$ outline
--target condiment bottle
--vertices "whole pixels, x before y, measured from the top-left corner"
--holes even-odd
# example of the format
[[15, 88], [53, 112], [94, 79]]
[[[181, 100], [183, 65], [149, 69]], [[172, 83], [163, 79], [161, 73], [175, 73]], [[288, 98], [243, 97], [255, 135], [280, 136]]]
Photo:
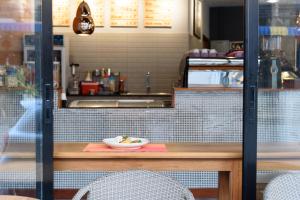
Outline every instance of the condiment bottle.
[[125, 84], [123, 79], [120, 79], [119, 86], [119, 91], [120, 93], [124, 93], [125, 91]]
[[120, 74], [121, 73], [118, 72], [114, 73], [115, 81], [115, 92], [118, 93], [119, 93], [119, 89], [120, 79]]
[[[108, 69], [105, 74], [104, 72], [103, 82], [104, 86], [104, 91], [109, 91], [109, 78], [110, 72]], [[105, 73], [105, 70], [104, 71]]]
[[110, 92], [115, 93], [116, 88], [115, 83], [116, 82], [114, 74], [112, 73], [109, 78], [109, 88]]
[[1, 65], [0, 66], [0, 87], [6, 86], [5, 85], [5, 79], [6, 71], [5, 66]]

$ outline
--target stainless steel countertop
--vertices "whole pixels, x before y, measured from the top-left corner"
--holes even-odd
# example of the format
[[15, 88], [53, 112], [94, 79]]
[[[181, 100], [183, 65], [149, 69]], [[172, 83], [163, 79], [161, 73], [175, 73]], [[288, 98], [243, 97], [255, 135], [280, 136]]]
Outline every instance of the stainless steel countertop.
[[172, 95], [169, 93], [126, 93], [121, 95], [101, 96], [68, 96], [67, 101], [67, 107], [70, 108], [167, 108], [172, 107]]

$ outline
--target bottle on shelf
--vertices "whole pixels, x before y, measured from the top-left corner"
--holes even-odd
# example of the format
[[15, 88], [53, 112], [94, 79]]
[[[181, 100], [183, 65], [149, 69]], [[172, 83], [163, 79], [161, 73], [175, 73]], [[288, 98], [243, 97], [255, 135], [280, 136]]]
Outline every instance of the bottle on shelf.
[[9, 60], [7, 57], [6, 62], [6, 70], [5, 85], [9, 88], [13, 88], [18, 87], [17, 70], [17, 66], [14, 66], [10, 65]]
[[115, 74], [114, 72], [115, 82], [115, 93], [119, 93], [119, 89], [120, 79], [120, 72], [116, 72]]
[[102, 70], [104, 71], [103, 81], [104, 89], [104, 93], [107, 93], [109, 90], [109, 78], [108, 73], [109, 75], [108, 70], [104, 70], [106, 69]]
[[125, 83], [124, 79], [120, 79], [119, 86], [119, 93], [124, 93], [125, 91]]
[[0, 65], [0, 87], [4, 87], [5, 85], [5, 79], [6, 73], [6, 69], [4, 65]]
[[115, 81], [116, 83], [115, 77], [113, 73], [111, 73], [108, 80], [109, 80], [109, 90], [113, 95], [115, 92], [115, 88], [116, 90], [115, 85]]

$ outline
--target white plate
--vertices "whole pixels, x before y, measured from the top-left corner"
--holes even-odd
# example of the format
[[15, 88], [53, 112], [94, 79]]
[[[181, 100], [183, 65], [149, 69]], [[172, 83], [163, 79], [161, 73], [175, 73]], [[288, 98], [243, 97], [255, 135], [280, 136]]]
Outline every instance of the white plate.
[[103, 140], [104, 143], [112, 148], [119, 149], [125, 149], [123, 148], [130, 149], [138, 149], [149, 143], [149, 141], [148, 139], [140, 138], [130, 138], [133, 140], [140, 140], [143, 142], [139, 143], [134, 143], [130, 144], [120, 143], [119, 142], [116, 138], [108, 138]]

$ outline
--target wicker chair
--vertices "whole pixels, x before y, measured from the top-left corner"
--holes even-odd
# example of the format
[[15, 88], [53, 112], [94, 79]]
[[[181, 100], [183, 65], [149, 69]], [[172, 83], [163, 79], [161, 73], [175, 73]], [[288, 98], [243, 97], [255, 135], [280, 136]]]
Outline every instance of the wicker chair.
[[272, 180], [267, 186], [264, 193], [264, 200], [300, 200], [300, 173], [296, 173], [298, 174], [289, 174], [281, 175]]
[[87, 199], [90, 200], [195, 200], [191, 192], [173, 179], [163, 176], [159, 174], [148, 171], [137, 170], [137, 171], [118, 172], [100, 179], [79, 190], [77, 194], [74, 196], [73, 200], [79, 200], [87, 194]]

